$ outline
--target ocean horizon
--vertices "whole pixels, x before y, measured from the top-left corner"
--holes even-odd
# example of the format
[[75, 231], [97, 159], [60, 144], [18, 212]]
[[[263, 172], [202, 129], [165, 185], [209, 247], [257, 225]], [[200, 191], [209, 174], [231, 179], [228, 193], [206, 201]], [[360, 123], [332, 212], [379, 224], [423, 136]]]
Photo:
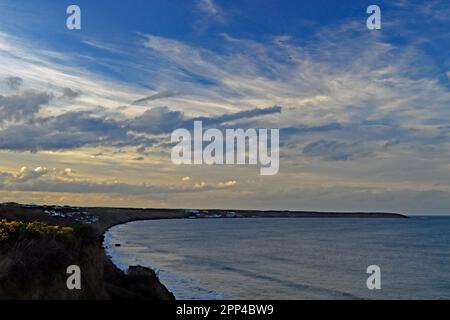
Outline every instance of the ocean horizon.
[[[450, 299], [450, 246], [450, 217], [412, 216], [408, 219], [297, 218], [207, 219], [154, 220], [133, 222], [113, 227], [106, 233], [104, 245], [108, 254], [116, 265], [123, 270], [133, 265], [141, 265], [154, 269], [165, 286], [179, 299], [195, 300], [204, 299], [371, 299]], [[381, 290], [368, 290], [366, 286], [367, 275], [366, 270], [369, 265], [378, 265], [381, 270]]]

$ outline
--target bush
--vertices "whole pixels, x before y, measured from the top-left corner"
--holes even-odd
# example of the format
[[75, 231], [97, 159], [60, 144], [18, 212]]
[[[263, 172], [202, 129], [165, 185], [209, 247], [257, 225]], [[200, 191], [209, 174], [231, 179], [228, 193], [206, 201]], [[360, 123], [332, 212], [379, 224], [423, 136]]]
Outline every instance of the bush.
[[[91, 227], [70, 227], [54, 226], [39, 222], [25, 222], [0, 220], [0, 299], [79, 299], [96, 297], [97, 292], [102, 292], [103, 264], [101, 248], [98, 241], [96, 232]], [[78, 265], [82, 269], [83, 275], [82, 279], [83, 291], [71, 291], [67, 289], [66, 282], [67, 277], [66, 270], [69, 265]]]
[[0, 223], [0, 241], [11, 240], [16, 240], [22, 238], [26, 238], [40, 236], [65, 236], [74, 233], [74, 229], [70, 227], [52, 226], [44, 223], [38, 222], [26, 222], [1, 220]]
[[[49, 299], [174, 299], [173, 295], [162, 285], [153, 271], [138, 267], [133, 268], [126, 274], [114, 266], [105, 256], [100, 235], [92, 226], [74, 224], [73, 227], [54, 226], [39, 222], [27, 222], [0, 220], [0, 299], [38, 300]], [[70, 291], [66, 285], [67, 275], [66, 270], [69, 265], [78, 265], [82, 273], [82, 289]]]

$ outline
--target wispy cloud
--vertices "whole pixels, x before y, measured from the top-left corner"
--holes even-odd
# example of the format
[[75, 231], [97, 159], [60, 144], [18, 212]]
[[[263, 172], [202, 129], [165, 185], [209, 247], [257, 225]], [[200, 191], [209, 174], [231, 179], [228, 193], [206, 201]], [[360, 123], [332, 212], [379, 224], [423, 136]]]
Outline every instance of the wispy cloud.
[[[444, 199], [450, 190], [448, 160], [450, 156], [450, 131], [448, 127], [450, 96], [449, 89], [442, 80], [449, 76], [448, 66], [437, 63], [425, 48], [420, 34], [412, 41], [394, 42], [384, 33], [368, 33], [359, 21], [346, 21], [337, 25], [321, 28], [307, 43], [286, 35], [247, 39], [225, 34], [217, 37], [212, 49], [188, 41], [147, 34], [116, 46], [91, 39], [82, 41], [94, 51], [105, 50], [110, 54], [93, 56], [52, 51], [5, 33], [0, 33], [0, 152], [16, 151], [11, 157], [57, 159], [66, 164], [63, 152], [70, 152], [70, 159], [76, 158], [74, 169], [91, 173], [92, 178], [67, 182], [66, 176], [56, 176], [51, 169], [27, 169], [22, 173], [1, 172], [3, 190], [18, 192], [90, 192], [110, 194], [139, 195], [170, 193], [180, 204], [204, 203], [205, 199], [183, 197], [186, 190], [177, 184], [184, 184], [187, 190], [221, 192], [217, 205], [227, 203], [227, 193], [238, 184], [228, 178], [239, 176], [239, 190], [245, 190], [235, 203], [246, 207], [272, 200], [271, 206], [313, 208], [313, 203], [322, 203], [324, 209], [335, 205], [342, 208], [350, 202], [369, 207], [386, 201], [386, 208], [406, 208], [422, 208], [412, 195], [425, 200], [425, 195], [440, 202], [433, 207], [437, 210], [449, 202]], [[220, 168], [220, 180], [208, 181], [205, 168], [174, 168], [169, 159], [164, 138], [175, 128], [191, 126], [193, 120], [202, 120], [206, 126], [226, 126], [281, 128], [281, 168], [277, 183], [259, 180], [243, 168]], [[224, 19], [226, 14], [217, 1], [197, 1], [197, 8], [204, 18], [205, 28]], [[173, 185], [164, 185], [166, 177], [147, 185], [142, 167], [171, 177]], [[100, 175], [110, 176], [111, 171], [126, 175], [135, 174], [134, 182], [117, 183], [100, 179]], [[416, 10], [416, 14], [443, 21], [436, 9], [428, 6]], [[115, 157], [83, 158], [85, 152], [99, 155], [110, 151]], [[122, 70], [134, 81], [126, 81], [114, 75]], [[120, 155], [131, 161], [113, 162]], [[305, 186], [299, 189], [297, 181], [302, 181]], [[196, 179], [180, 181], [181, 176]], [[111, 74], [102, 73], [98, 69], [107, 69]], [[115, 168], [106, 170], [108, 164]]]
[[201, 11], [209, 15], [214, 16], [218, 14], [219, 12], [219, 10], [217, 6], [214, 1], [215, 0], [199, 0], [198, 2], [198, 6]]
[[211, 23], [225, 24], [227, 20], [226, 19], [224, 10], [218, 5], [216, 0], [197, 0], [197, 7], [201, 14], [198, 21], [195, 25], [195, 29], [199, 32], [204, 32], [208, 28]]
[[145, 102], [153, 101], [161, 99], [168, 98], [175, 96], [176, 94], [175, 92], [168, 90], [170, 91], [165, 91], [159, 92], [150, 96], [145, 97], [134, 101], [131, 103], [134, 105], [139, 105], [147, 103]]
[[68, 168], [61, 170], [55, 169], [48, 169], [42, 166], [34, 168], [22, 167], [17, 174], [4, 172], [0, 172], [0, 189], [4, 190], [52, 193], [77, 193], [79, 194], [92, 193], [119, 195], [128, 195], [140, 197], [146, 197], [150, 199], [153, 197], [158, 198], [162, 195], [166, 196], [185, 193], [195, 193], [201, 191], [206, 192], [236, 186], [236, 181], [229, 181], [220, 183], [216, 186], [209, 185], [204, 182], [198, 184], [178, 186], [174, 185], [168, 185], [164, 186], [147, 183], [130, 184], [113, 179], [102, 181], [94, 181], [86, 180], [75, 177], [71, 177], [67, 174]]

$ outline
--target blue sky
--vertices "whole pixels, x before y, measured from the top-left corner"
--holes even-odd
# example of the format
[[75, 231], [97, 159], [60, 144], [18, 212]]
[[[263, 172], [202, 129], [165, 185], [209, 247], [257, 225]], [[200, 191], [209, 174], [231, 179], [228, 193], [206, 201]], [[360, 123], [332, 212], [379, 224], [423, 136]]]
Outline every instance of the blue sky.
[[[35, 1], [26, 0], [21, 2], [4, 0], [1, 7], [6, 14], [2, 19], [2, 27], [10, 32], [49, 49], [65, 52], [75, 52], [103, 58], [114, 57], [111, 52], [95, 50], [86, 45], [84, 40], [111, 46], [123, 46], [128, 51], [135, 50], [141, 34], [148, 34], [187, 42], [193, 45], [220, 51], [225, 49], [220, 37], [225, 34], [235, 37], [263, 41], [281, 35], [289, 35], [295, 43], [304, 44], [314, 40], [319, 29], [332, 28], [350, 21], [357, 21], [364, 27], [366, 15], [365, 10], [372, 1], [349, 1], [345, 2], [332, 0], [308, 1], [271, 0], [261, 1], [188, 1], [143, 1], [134, 0], [126, 5], [119, 1], [79, 1], [75, 3], [82, 8], [83, 30], [78, 32], [70, 31], [65, 28], [65, 9], [73, 2], [67, 1], [43, 1], [37, 6]], [[445, 18], [447, 4], [440, 5], [439, 1], [431, 1], [425, 5], [418, 1], [402, 2], [380, 1], [376, 3], [383, 9], [384, 30], [380, 34], [390, 43], [401, 46], [415, 41], [422, 42], [417, 44], [434, 64], [440, 80], [448, 85], [448, 77], [445, 76], [450, 64], [447, 53], [450, 45], [445, 39], [448, 28], [448, 22]], [[100, 67], [99, 71], [108, 72]], [[128, 76], [127, 81], [134, 80]], [[435, 18], [441, 14], [443, 18]]]
[[[0, 0], [0, 157], [0, 197], [6, 201], [65, 203], [82, 205], [226, 207], [290, 209], [325, 210], [375, 210], [445, 214], [450, 212], [450, 125], [450, 4], [446, 1], [250, 1], [195, 0], [191, 1], [39, 1], [20, 1]], [[276, 177], [262, 178], [252, 167], [176, 166], [171, 165], [167, 141], [170, 131], [203, 116], [220, 128], [234, 127], [281, 128], [281, 171]], [[82, 30], [66, 30], [66, 7], [71, 4], [80, 5], [82, 12]], [[366, 29], [366, 8], [371, 4], [379, 4], [382, 14], [382, 30]]]

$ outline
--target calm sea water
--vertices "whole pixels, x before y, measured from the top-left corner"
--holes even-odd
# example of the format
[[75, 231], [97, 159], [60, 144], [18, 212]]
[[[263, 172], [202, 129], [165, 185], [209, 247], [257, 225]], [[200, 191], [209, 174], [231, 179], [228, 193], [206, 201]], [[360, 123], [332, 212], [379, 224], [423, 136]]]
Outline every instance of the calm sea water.
[[[450, 299], [450, 217], [414, 217], [409, 219], [215, 219], [142, 221], [114, 227], [106, 235], [105, 246], [116, 264], [122, 268], [137, 264], [150, 267], [158, 271], [162, 282], [180, 299], [426, 299]], [[381, 290], [371, 291], [366, 288], [366, 270], [369, 265], [378, 265], [381, 269]]]

